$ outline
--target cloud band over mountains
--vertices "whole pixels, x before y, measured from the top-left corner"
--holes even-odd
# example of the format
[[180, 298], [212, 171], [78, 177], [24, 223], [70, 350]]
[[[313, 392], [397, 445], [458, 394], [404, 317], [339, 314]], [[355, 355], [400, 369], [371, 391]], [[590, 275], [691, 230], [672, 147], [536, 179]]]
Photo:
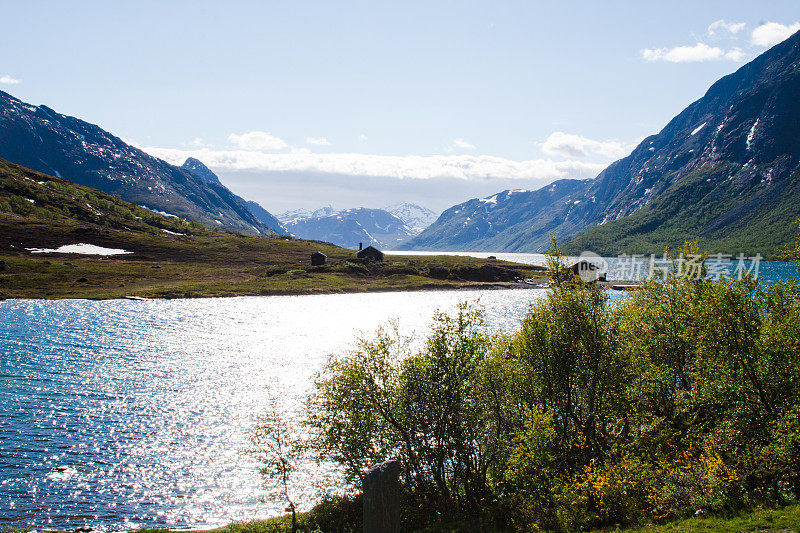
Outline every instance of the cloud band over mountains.
[[491, 155], [462, 155], [398, 156], [349, 153], [312, 153], [304, 151], [289, 153], [268, 153], [251, 150], [219, 150], [207, 148], [185, 149], [142, 147], [145, 152], [173, 164], [181, 164], [187, 157], [194, 157], [213, 169], [242, 171], [283, 172], [313, 172], [362, 176], [377, 176], [407, 179], [457, 178], [466, 180], [487, 179], [547, 179], [595, 177], [608, 163], [592, 163], [572, 160], [558, 161], [543, 158], [519, 161]]

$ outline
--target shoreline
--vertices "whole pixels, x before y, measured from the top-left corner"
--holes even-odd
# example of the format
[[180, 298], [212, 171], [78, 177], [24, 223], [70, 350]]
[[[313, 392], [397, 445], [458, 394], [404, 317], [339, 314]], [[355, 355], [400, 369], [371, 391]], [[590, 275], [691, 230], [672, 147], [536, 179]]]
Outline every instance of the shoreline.
[[266, 250], [251, 250], [238, 254], [232, 250], [203, 256], [172, 254], [157, 256], [140, 255], [122, 258], [70, 257], [54, 254], [0, 254], [0, 300], [17, 299], [40, 299], [44, 300], [77, 299], [99, 300], [114, 299], [160, 299], [328, 294], [469, 289], [484, 290], [533, 288], [519, 279], [542, 285], [550, 280], [542, 267], [513, 262], [458, 256], [389, 256], [383, 261], [365, 261], [354, 258], [351, 251], [335, 248], [326, 249], [328, 256], [327, 264], [313, 266], [307, 261], [309, 250], [320, 248], [309, 243], [265, 241], [255, 243], [274, 247]]
[[258, 293], [235, 293], [216, 295], [211, 294], [203, 295], [175, 296], [156, 296], [146, 297], [133, 295], [108, 297], [83, 297], [77, 296], [55, 297], [0, 297], [0, 302], [16, 300], [52, 301], [75, 300], [100, 301], [122, 300], [137, 301], [199, 300], [218, 298], [260, 297], [295, 296], [304, 296], [350, 294], [420, 292], [459, 291], [479, 290], [483, 291], [502, 290], [546, 290], [548, 287], [534, 286], [529, 284], [512, 282], [477, 282], [472, 284], [466, 283], [459, 285], [453, 285], [435, 284], [412, 287], [384, 288], [385, 287], [358, 289], [328, 290], [324, 289], [311, 289], [300, 291], [281, 291]]

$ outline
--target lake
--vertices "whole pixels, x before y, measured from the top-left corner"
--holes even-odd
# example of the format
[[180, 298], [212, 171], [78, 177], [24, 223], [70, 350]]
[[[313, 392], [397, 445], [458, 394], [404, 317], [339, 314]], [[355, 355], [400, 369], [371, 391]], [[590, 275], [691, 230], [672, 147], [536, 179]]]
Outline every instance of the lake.
[[[506, 290], [502, 291], [450, 291], [147, 301], [11, 300], [0, 302], [0, 478], [0, 524], [72, 529], [84, 525], [102, 529], [164, 526], [201, 528], [282, 514], [283, 504], [261, 500], [268, 492], [252, 458], [245, 454], [247, 438], [271, 395], [279, 397], [283, 411], [297, 417], [299, 404], [328, 355], [347, 351], [360, 331], [367, 333], [397, 317], [401, 331], [423, 340], [435, 310], [452, 311], [462, 301], [481, 301], [493, 330], [516, 330], [530, 302], [547, 294], [540, 290]], [[293, 483], [302, 506], [306, 507], [327, 491], [340, 489], [342, 481], [331, 465], [306, 464]], [[794, 265], [762, 261], [762, 279], [770, 281], [795, 275]], [[527, 262], [542, 261], [538, 254], [495, 254], [498, 258]]]
[[[0, 523], [52, 528], [74, 528], [84, 525], [112, 529], [146, 526], [208, 527], [280, 514], [284, 505], [258, 500], [267, 493], [253, 459], [242, 452], [247, 448], [247, 437], [270, 394], [278, 393], [285, 411], [297, 412], [298, 403], [328, 355], [348, 350], [359, 331], [368, 332], [396, 317], [402, 332], [424, 338], [435, 310], [452, 311], [460, 301], [479, 301], [486, 307], [490, 324], [499, 331], [516, 329], [531, 300], [544, 296], [539, 290], [507, 290], [503, 291], [453, 291], [152, 301], [12, 300], [0, 302], [0, 401], [3, 414], [0, 425]], [[307, 490], [300, 499], [307, 505], [327, 490], [339, 489], [341, 481], [330, 467], [311, 464], [297, 477], [297, 486]]]

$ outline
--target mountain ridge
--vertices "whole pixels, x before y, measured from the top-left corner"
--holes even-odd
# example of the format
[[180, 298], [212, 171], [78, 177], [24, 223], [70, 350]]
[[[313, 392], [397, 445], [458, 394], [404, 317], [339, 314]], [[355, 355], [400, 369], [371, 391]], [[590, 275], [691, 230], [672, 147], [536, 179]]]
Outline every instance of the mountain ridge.
[[120, 196], [124, 200], [183, 218], [200, 222], [210, 227], [220, 227], [253, 234], [267, 234], [275, 232], [256, 218], [247, 208], [243, 201], [219, 182], [200, 177], [184, 168], [173, 166], [130, 145], [96, 125], [57, 112], [45, 105], [35, 106], [24, 102], [0, 90], [0, 157], [26, 167]]
[[[796, 183], [800, 161], [800, 31], [713, 84], [705, 94], [669, 121], [661, 131], [646, 138], [626, 157], [612, 163], [591, 181], [560, 180], [527, 195], [520, 195], [514, 205], [490, 208], [480, 205], [481, 199], [470, 200], [446, 210], [434, 224], [404, 245], [402, 249], [436, 249], [541, 252], [548, 246], [550, 234], [566, 242], [572, 252], [584, 247], [600, 253], [655, 253], [667, 246], [679, 246], [685, 240], [697, 239], [707, 248], [722, 251], [735, 245], [735, 234], [742, 245], [764, 248], [760, 253], [771, 253], [790, 236], [783, 229], [791, 220], [776, 229], [764, 225], [763, 220], [798, 216], [800, 203]], [[703, 216], [694, 216], [692, 210], [703, 211]]]
[[[324, 241], [347, 248], [356, 248], [369, 245], [392, 249], [409, 239], [413, 234], [401, 219], [383, 210], [358, 207], [335, 212], [329, 205], [312, 211], [306, 210], [293, 210], [281, 214], [284, 226], [292, 235], [304, 239]], [[302, 215], [310, 212], [309, 216]]]
[[[246, 200], [239, 196], [232, 193], [234, 198], [243, 203], [247, 210], [260, 222], [276, 233], [284, 235], [288, 235], [288, 232], [277, 218], [256, 202]], [[189, 156], [181, 167], [189, 172], [202, 179], [208, 183], [223, 186], [217, 175], [198, 159]]]

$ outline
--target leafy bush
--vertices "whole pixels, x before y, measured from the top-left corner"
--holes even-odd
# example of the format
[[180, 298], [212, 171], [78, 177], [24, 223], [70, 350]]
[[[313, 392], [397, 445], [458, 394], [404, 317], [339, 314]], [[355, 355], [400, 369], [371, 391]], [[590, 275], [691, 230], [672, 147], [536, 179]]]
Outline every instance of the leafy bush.
[[405, 528], [418, 528], [443, 522], [466, 521], [481, 529], [572, 530], [690, 515], [697, 509], [727, 511], [797, 499], [800, 485], [800, 285], [788, 282], [765, 287], [750, 278], [742, 281], [691, 279], [671, 273], [649, 283], [613, 306], [602, 289], [567, 276], [557, 252], [552, 259], [555, 284], [547, 296], [531, 307], [518, 333], [511, 336], [491, 335], [480, 309], [463, 303], [455, 315], [436, 314], [433, 331], [422, 349], [417, 350], [392, 327], [380, 329], [373, 337], [361, 339], [355, 351], [332, 359], [319, 377], [306, 407], [317, 455], [342, 464], [349, 480], [357, 485], [368, 466], [393, 457], [401, 461]]

